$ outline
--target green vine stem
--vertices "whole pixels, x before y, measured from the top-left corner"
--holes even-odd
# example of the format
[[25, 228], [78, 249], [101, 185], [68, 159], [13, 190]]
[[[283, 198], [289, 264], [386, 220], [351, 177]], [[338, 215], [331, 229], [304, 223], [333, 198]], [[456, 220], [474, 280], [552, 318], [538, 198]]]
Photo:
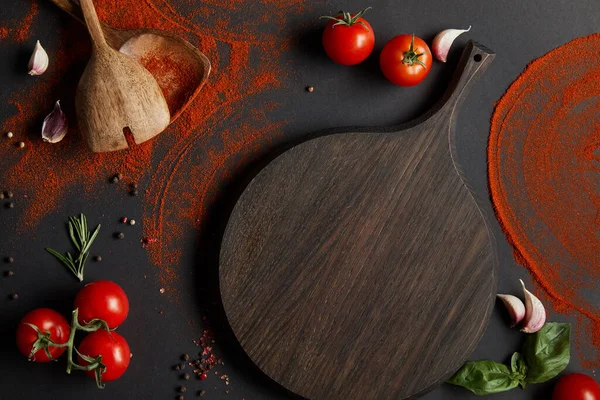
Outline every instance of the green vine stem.
[[[69, 375], [72, 370], [94, 371], [97, 385], [100, 389], [104, 388], [104, 384], [102, 383], [101, 376], [105, 371], [106, 367], [102, 362], [102, 356], [91, 357], [82, 354], [78, 352], [74, 345], [75, 336], [77, 331], [94, 332], [100, 329], [106, 329], [110, 334], [110, 329], [105, 321], [100, 319], [93, 319], [88, 324], [84, 325], [79, 324], [78, 319], [78, 308], [72, 312], [71, 331], [68, 340], [63, 344], [56, 343], [51, 340], [48, 333], [44, 333], [36, 326], [31, 324], [27, 324], [35, 330], [38, 334], [38, 338], [32, 347], [32, 351], [30, 358], [39, 350], [43, 348], [51, 360], [50, 353], [48, 347], [67, 347], [67, 366], [66, 371]], [[73, 351], [89, 364], [84, 366], [78, 364], [73, 361]]]

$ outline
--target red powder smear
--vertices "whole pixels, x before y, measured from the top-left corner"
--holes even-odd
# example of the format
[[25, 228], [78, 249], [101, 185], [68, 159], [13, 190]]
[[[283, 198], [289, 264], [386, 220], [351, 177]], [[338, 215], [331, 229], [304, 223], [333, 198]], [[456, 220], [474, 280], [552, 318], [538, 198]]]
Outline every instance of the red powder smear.
[[28, 12], [24, 18], [18, 22], [17, 28], [13, 32], [14, 37], [17, 42], [21, 43], [28, 39], [31, 32], [31, 28], [36, 17], [38, 13], [38, 3], [31, 3], [31, 6]]
[[[270, 101], [259, 111], [248, 110], [249, 101], [256, 95], [281, 86], [286, 79], [280, 65], [280, 56], [289, 48], [290, 38], [278, 33], [287, 26], [287, 16], [302, 9], [302, 0], [278, 0], [257, 2], [250, 0], [226, 0], [221, 2], [235, 7], [213, 7], [214, 1], [190, 1], [194, 10], [212, 6], [216, 17], [211, 25], [193, 12], [178, 9], [172, 0], [142, 0], [133, 7], [129, 3], [118, 0], [96, 0], [95, 4], [101, 19], [118, 28], [134, 28], [143, 27], [161, 29], [185, 38], [207, 55], [212, 65], [212, 73], [203, 89], [178, 120], [157, 138], [129, 150], [111, 153], [95, 154], [88, 151], [77, 130], [73, 102], [76, 84], [89, 56], [89, 42], [83, 28], [72, 26], [56, 33], [64, 39], [56, 47], [61, 50], [52, 55], [53, 67], [44, 76], [22, 92], [11, 94], [15, 106], [14, 115], [3, 121], [1, 130], [15, 132], [15, 141], [26, 139], [26, 149], [18, 150], [11, 141], [0, 141], [0, 168], [4, 185], [28, 195], [28, 200], [18, 203], [23, 212], [19, 226], [23, 232], [33, 232], [44, 217], [54, 211], [64, 197], [73, 193], [93, 199], [115, 173], [122, 173], [124, 178], [120, 185], [145, 180], [150, 182], [143, 196], [143, 237], [157, 239], [144, 245], [153, 264], [157, 266], [159, 282], [169, 296], [177, 296], [181, 280], [179, 264], [184, 252], [182, 237], [196, 234], [206, 217], [207, 206], [214, 198], [219, 186], [228, 179], [261, 148], [280, 133], [285, 121], [272, 122], [264, 110], [271, 110], [278, 105]], [[42, 143], [39, 134], [42, 119], [52, 108], [54, 100], [59, 99], [71, 123], [71, 130], [63, 141], [55, 145]], [[272, 16], [272, 30], [279, 34], [267, 34], [253, 23], [236, 23], [232, 13], [244, 18], [247, 10], [256, 8]], [[177, 64], [148, 59], [146, 65], [155, 73]], [[188, 72], [182, 71], [180, 77], [186, 78]], [[183, 5], [189, 0], [180, 0]]]
[[0, 40], [10, 38], [19, 43], [23, 43], [31, 36], [33, 24], [38, 13], [39, 7], [38, 3], [33, 0], [25, 0], [29, 5], [25, 15], [17, 19], [5, 22], [8, 26], [0, 27]]
[[[574, 40], [533, 61], [512, 85], [498, 103], [493, 116], [488, 151], [490, 188], [496, 213], [508, 238], [518, 253], [518, 258], [527, 268], [552, 301], [555, 310], [564, 313], [579, 313], [588, 323], [577, 323], [576, 332], [579, 340], [580, 356], [589, 368], [600, 366], [600, 306], [592, 300], [600, 281], [600, 182], [598, 178], [600, 170], [600, 63], [583, 63], [578, 60], [600, 60], [600, 34], [596, 34]], [[578, 59], [573, 59], [572, 54], [578, 54]]]

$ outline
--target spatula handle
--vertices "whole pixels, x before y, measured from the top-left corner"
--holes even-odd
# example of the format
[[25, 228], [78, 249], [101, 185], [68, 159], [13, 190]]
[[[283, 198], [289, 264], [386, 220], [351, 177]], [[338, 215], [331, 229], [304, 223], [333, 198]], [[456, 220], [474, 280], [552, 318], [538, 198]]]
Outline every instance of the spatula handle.
[[88, 30], [90, 34], [92, 40], [95, 45], [99, 47], [108, 47], [106, 40], [103, 33], [101, 24], [99, 20], [94, 6], [92, 0], [80, 0], [81, 7]]

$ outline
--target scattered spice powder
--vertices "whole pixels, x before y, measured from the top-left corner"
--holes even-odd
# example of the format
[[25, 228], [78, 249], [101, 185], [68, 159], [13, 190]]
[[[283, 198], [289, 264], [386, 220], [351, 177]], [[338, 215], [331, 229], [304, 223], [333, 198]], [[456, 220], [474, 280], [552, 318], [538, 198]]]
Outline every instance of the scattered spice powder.
[[527, 267], [539, 285], [543, 288], [556, 311], [576, 315], [580, 321], [575, 328], [580, 357], [585, 367], [594, 368], [600, 365], [600, 307], [592, 300], [600, 275], [600, 187], [598, 181], [600, 166], [600, 63], [600, 34], [576, 39], [555, 49], [531, 63], [512, 85], [498, 103], [492, 118], [488, 153], [490, 189], [496, 214], [510, 243], [514, 246], [517, 259]]
[[38, 13], [38, 2], [32, 2], [29, 10], [25, 17], [21, 20], [18, 27], [15, 31], [15, 39], [21, 43], [28, 39], [30, 34], [31, 28], [36, 17]]
[[[115, 27], [124, 29], [144, 27], [164, 30], [183, 37], [199, 48], [211, 60], [212, 72], [207, 84], [179, 119], [157, 138], [124, 151], [98, 154], [91, 154], [78, 134], [76, 123], [70, 124], [70, 131], [62, 142], [51, 145], [44, 144], [39, 137], [40, 122], [45, 111], [59, 98], [69, 119], [75, 122], [74, 95], [78, 77], [82, 72], [90, 55], [90, 45], [84, 27], [73, 20], [60, 28], [53, 40], [52, 68], [45, 73], [44, 80], [36, 80], [17, 93], [11, 93], [12, 116], [0, 116], [4, 120], [0, 130], [26, 132], [26, 147], [20, 152], [7, 151], [9, 143], [0, 143], [0, 168], [4, 182], [23, 191], [27, 197], [18, 226], [19, 234], [33, 232], [40, 222], [73, 190], [92, 200], [107, 176], [119, 169], [130, 181], [150, 183], [145, 192], [143, 207], [143, 245], [157, 270], [161, 286], [167, 289], [172, 300], [177, 301], [178, 290], [171, 290], [180, 283], [177, 265], [183, 252], [181, 245], [183, 236], [200, 228], [206, 217], [207, 206], [215, 197], [216, 189], [226, 181], [267, 143], [279, 136], [286, 121], [271, 121], [267, 113], [278, 105], [268, 101], [256, 111], [244, 107], [257, 95], [279, 87], [287, 80], [281, 65], [281, 56], [291, 47], [289, 17], [302, 12], [305, 7], [304, 0], [261, 0], [258, 4], [250, 0], [180, 0], [176, 3], [168, 0], [142, 0], [133, 7], [120, 0], [97, 0], [95, 3], [100, 19]], [[29, 34], [38, 9], [38, 0], [34, 0], [25, 21], [15, 21], [14, 27], [7, 26], [8, 34], [18, 40]], [[145, 63], [154, 73], [168, 67], [168, 59], [158, 64], [150, 56]], [[187, 78], [190, 71], [179, 71], [174, 80]], [[255, 12], [261, 23], [246, 15]], [[271, 25], [267, 33], [262, 23]], [[123, 181], [116, 184], [128, 187]]]

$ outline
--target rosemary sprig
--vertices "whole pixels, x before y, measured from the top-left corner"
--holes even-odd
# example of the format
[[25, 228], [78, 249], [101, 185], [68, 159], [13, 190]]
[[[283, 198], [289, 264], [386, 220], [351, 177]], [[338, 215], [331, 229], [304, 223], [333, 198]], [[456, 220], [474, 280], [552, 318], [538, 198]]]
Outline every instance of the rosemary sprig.
[[62, 263], [82, 282], [83, 278], [85, 263], [89, 255], [89, 250], [91, 245], [99, 232], [101, 225], [99, 224], [93, 232], [88, 231], [86, 216], [81, 213], [79, 217], [70, 217], [68, 224], [69, 236], [78, 253], [76, 258], [68, 251], [65, 256], [50, 248], [45, 248], [46, 251], [54, 256]]

